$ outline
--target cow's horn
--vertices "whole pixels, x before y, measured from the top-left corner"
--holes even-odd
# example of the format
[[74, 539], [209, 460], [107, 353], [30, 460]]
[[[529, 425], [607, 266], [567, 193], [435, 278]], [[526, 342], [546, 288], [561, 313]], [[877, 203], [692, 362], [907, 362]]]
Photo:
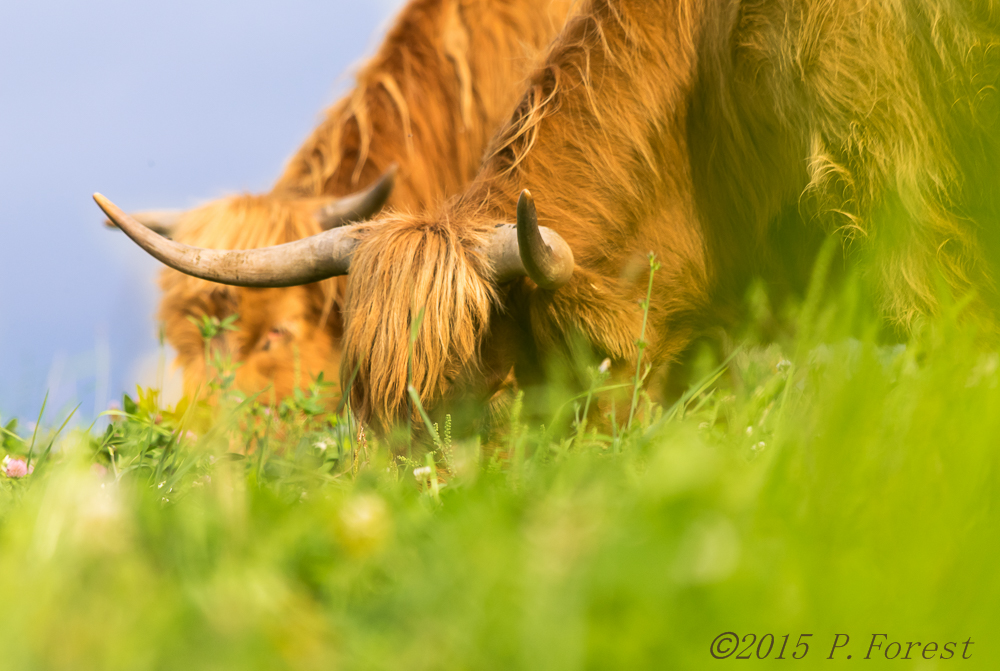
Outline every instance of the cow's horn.
[[348, 273], [352, 254], [357, 242], [353, 235], [353, 227], [348, 226], [328, 231], [297, 241], [260, 249], [225, 251], [195, 248], [169, 240], [153, 232], [122, 211], [101, 194], [94, 194], [94, 199], [109, 218], [143, 249], [165, 264], [181, 272], [213, 282], [248, 287], [282, 287], [306, 284]]
[[351, 223], [367, 219], [376, 214], [381, 210], [392, 193], [399, 167], [393, 163], [374, 184], [359, 192], [339, 199], [316, 212], [316, 218], [323, 230], [330, 230]]
[[573, 252], [560, 235], [551, 229], [539, 226], [533, 198], [528, 190], [523, 190], [520, 196], [517, 207], [517, 227], [506, 225], [498, 226], [486, 253], [493, 262], [496, 282], [501, 283], [526, 275], [542, 288], [556, 289], [568, 283], [572, 277], [574, 266]]
[[[157, 210], [134, 213], [130, 216], [139, 223], [162, 236], [172, 239], [175, 231], [182, 215], [184, 214], [184, 210]], [[119, 228], [110, 219], [106, 219], [104, 223], [108, 228]]]

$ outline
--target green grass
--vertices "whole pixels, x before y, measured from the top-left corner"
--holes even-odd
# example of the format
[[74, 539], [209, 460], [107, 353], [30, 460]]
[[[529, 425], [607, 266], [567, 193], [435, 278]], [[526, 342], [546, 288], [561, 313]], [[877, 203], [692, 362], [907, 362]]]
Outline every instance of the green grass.
[[[814, 294], [791, 319], [796, 333], [772, 344], [739, 346], [720, 376], [710, 355], [701, 360], [705, 381], [671, 408], [652, 408], [640, 394], [633, 423], [600, 436], [600, 422], [553, 437], [516, 423], [497, 452], [454, 438], [440, 425], [433, 459], [393, 457], [371, 436], [359, 443], [357, 428], [316, 401], [326, 388], [320, 384], [278, 409], [235, 398], [212, 418], [203, 406], [160, 409], [153, 393], [127, 402], [106, 433], [42, 430], [34, 439], [34, 473], [21, 479], [0, 478], [0, 669], [703, 669], [738, 665], [711, 658], [712, 640], [725, 632], [777, 639], [767, 661], [751, 660], [747, 665], [786, 668], [996, 668], [1000, 661], [1000, 357], [950, 315], [922, 325], [905, 345], [883, 344], [851, 286], [838, 298], [821, 301]], [[929, 643], [957, 642], [952, 660], [922, 660]], [[2, 450], [26, 457], [32, 437], [4, 436]], [[803, 633], [810, 649], [804, 660], [789, 661]], [[849, 634], [850, 642], [827, 661], [837, 634]], [[887, 634], [868, 662], [864, 660], [874, 634]], [[890, 663], [883, 656], [893, 640], [904, 650]], [[599, 394], [577, 401], [604, 408], [608, 401]], [[774, 661], [787, 634], [785, 661]], [[770, 309], [758, 300], [758, 322]]]

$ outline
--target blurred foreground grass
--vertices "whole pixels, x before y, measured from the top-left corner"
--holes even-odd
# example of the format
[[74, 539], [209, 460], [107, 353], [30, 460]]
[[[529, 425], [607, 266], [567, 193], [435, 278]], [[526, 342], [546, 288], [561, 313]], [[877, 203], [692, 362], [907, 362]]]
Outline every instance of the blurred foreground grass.
[[[247, 401], [211, 422], [196, 408], [159, 409], [154, 393], [129, 400], [105, 433], [39, 431], [37, 436], [4, 434], [2, 450], [35, 472], [0, 481], [0, 669], [696, 669], [734, 665], [745, 649], [755, 666], [938, 668], [997, 668], [1000, 663], [1000, 508], [998, 504], [1000, 358], [948, 315], [921, 327], [905, 346], [880, 344], [849, 293], [821, 308], [807, 303], [795, 339], [739, 348], [724, 372], [671, 408], [641, 413], [631, 430], [604, 437], [587, 430], [547, 440], [535, 427], [514, 426], [494, 453], [443, 436], [434, 460], [396, 458], [344, 419], [328, 415], [309, 393], [278, 409]], [[718, 639], [726, 631], [740, 636], [740, 646]]]

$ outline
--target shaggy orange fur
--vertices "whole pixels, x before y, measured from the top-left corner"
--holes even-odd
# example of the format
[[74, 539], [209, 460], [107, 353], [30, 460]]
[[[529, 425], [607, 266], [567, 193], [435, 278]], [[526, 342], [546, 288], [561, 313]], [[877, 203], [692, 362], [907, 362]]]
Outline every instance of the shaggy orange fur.
[[[243, 249], [287, 242], [320, 232], [312, 213], [332, 197], [349, 194], [374, 182], [394, 162], [401, 168], [389, 206], [408, 212], [419, 212], [462, 190], [474, 176], [491, 135], [517, 103], [519, 84], [533, 68], [538, 54], [560, 29], [570, 8], [571, 0], [415, 0], [405, 7], [377, 53], [359, 72], [354, 90], [328, 110], [325, 119], [295, 155], [269, 195], [230, 197], [185, 214], [175, 238], [181, 243], [217, 249]], [[242, 365], [235, 380], [238, 388], [250, 394], [272, 384], [279, 399], [323, 370], [335, 380], [342, 327], [341, 311], [346, 278], [299, 288], [260, 290], [225, 287], [190, 278], [168, 269], [160, 279], [164, 294], [159, 313], [168, 342], [177, 350], [189, 395], [206, 385], [206, 365], [201, 335], [188, 316], [239, 314], [239, 333], [227, 334], [215, 343]]]
[[[426, 407], [438, 405], [455, 387], [488, 386], [513, 366], [519, 378], [531, 377], [549, 355], [566, 350], [577, 335], [621, 368], [634, 368], [649, 251], [660, 259], [646, 338], [654, 364], [668, 364], [700, 330], [717, 323], [729, 305], [740, 301], [750, 278], [809, 259], [825, 230], [838, 232], [869, 275], [889, 320], [905, 325], [916, 315], [934, 312], [936, 274], [944, 277], [958, 296], [974, 290], [988, 313], [997, 306], [993, 279], [1000, 245], [1000, 86], [1000, 3], [994, 0], [587, 0], [567, 23], [528, 82], [519, 107], [497, 137], [477, 178], [462, 195], [431, 214], [391, 214], [373, 221], [352, 262], [342, 370], [360, 370], [351, 395], [363, 418], [389, 422], [407, 414], [408, 330], [420, 308], [427, 313], [413, 351], [413, 383]], [[495, 288], [475, 248], [497, 223], [514, 221], [517, 193], [527, 187], [535, 195], [541, 224], [557, 231], [574, 250], [577, 266], [571, 284], [556, 291], [539, 290], [529, 279]]]

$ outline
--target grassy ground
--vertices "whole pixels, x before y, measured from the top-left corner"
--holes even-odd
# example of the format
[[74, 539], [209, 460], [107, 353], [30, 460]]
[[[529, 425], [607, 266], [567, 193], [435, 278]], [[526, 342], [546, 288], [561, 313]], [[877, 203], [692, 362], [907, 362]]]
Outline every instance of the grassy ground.
[[[886, 345], [850, 288], [834, 301], [808, 300], [792, 319], [796, 333], [771, 345], [741, 345], [719, 376], [706, 357], [704, 380], [672, 408], [649, 408], [640, 396], [634, 424], [601, 436], [584, 426], [556, 438], [515, 421], [500, 450], [487, 457], [477, 444], [449, 439], [443, 426], [434, 459], [393, 457], [371, 436], [359, 442], [357, 426], [326, 412], [309, 393], [278, 409], [246, 401], [211, 421], [200, 407], [159, 408], [152, 393], [128, 400], [105, 433], [45, 429], [33, 437], [9, 425], [1, 450], [35, 469], [28, 476], [0, 478], [0, 669], [699, 669], [734, 665], [744, 650], [758, 667], [998, 668], [1000, 661], [999, 356], [948, 315], [919, 327], [907, 344]], [[757, 301], [757, 323], [766, 319], [767, 304]]]

